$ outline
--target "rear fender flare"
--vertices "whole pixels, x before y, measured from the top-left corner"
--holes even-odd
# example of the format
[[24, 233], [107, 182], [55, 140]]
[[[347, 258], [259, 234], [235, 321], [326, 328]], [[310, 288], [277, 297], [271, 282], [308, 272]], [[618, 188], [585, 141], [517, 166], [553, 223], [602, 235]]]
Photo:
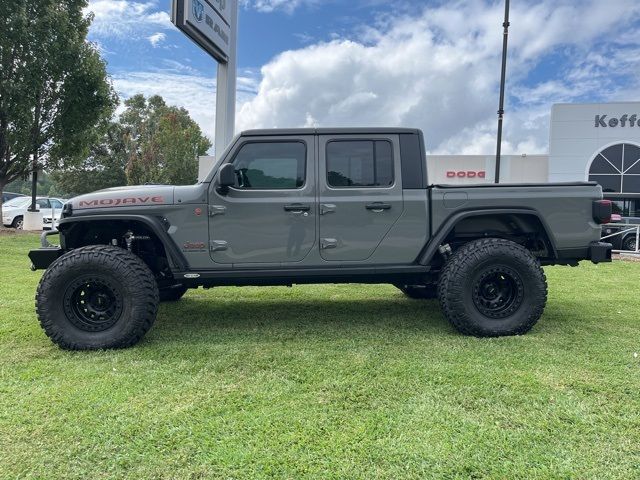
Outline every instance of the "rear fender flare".
[[438, 231], [424, 247], [417, 259], [417, 263], [421, 265], [429, 265], [438, 251], [438, 249], [460, 221], [472, 217], [499, 215], [524, 215], [536, 217], [540, 222], [550, 243], [553, 255], [556, 259], [558, 255], [555, 243], [554, 238], [548, 225], [538, 211], [531, 209], [501, 209], [488, 209], [460, 211], [452, 215], [446, 220]]

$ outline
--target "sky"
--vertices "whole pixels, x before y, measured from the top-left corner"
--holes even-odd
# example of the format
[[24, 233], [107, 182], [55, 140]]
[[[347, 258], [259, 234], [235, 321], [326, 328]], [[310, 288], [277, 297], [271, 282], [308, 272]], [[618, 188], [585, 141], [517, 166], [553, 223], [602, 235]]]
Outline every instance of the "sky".
[[[258, 128], [349, 126], [397, 126], [423, 129], [429, 154], [492, 154], [495, 150], [502, 42], [503, 2], [487, 0], [240, 0], [236, 131]], [[506, 109], [503, 151], [508, 154], [532, 154], [548, 152], [550, 108], [553, 103], [640, 101], [640, 3], [636, 0], [518, 0], [511, 3]], [[116, 90], [122, 100], [138, 93], [162, 95], [169, 104], [185, 107], [210, 139], [214, 139], [216, 62], [170, 23], [171, 0], [89, 0], [88, 11], [95, 17], [88, 38], [99, 46]]]

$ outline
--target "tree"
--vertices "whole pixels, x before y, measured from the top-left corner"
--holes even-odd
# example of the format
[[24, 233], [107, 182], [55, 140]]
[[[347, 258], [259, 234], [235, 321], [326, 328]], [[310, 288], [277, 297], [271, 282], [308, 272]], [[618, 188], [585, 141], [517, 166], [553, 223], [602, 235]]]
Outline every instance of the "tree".
[[154, 96], [147, 99], [142, 95], [136, 95], [125, 102], [125, 110], [119, 118], [111, 122], [100, 140], [91, 147], [88, 155], [79, 163], [53, 173], [54, 188], [65, 196], [69, 197], [116, 186], [150, 183], [191, 184], [196, 183], [198, 166], [197, 157], [206, 153], [211, 144], [185, 110], [180, 108], [167, 106], [161, 96]]
[[[61, 193], [51, 175], [50, 175], [45, 172], [41, 172], [38, 176], [37, 183], [38, 181], [38, 194], [45, 196], [61, 196]], [[32, 184], [31, 180], [24, 180], [17, 180], [7, 185], [5, 189], [10, 192], [19, 193], [26, 195], [30, 195]]]
[[105, 65], [96, 46], [87, 42], [86, 37], [92, 17], [83, 13], [87, 0], [1, 0], [0, 5], [0, 195], [7, 184], [43, 167], [53, 169], [72, 164], [87, 155], [89, 145], [101, 137], [100, 127], [106, 125], [105, 118], [110, 118], [118, 100], [108, 80]]
[[125, 110], [119, 119], [124, 132], [124, 142], [128, 157], [126, 172], [128, 184], [160, 183], [175, 184], [194, 184], [197, 180], [198, 156], [205, 155], [212, 143], [205, 137], [196, 122], [191, 119], [187, 111], [183, 108], [167, 106], [161, 96], [152, 96], [148, 100], [142, 95], [135, 95], [125, 102]]
[[89, 155], [79, 164], [66, 169], [53, 172], [52, 177], [58, 190], [64, 192], [64, 196], [71, 197], [92, 192], [101, 189], [125, 185], [127, 181], [125, 170], [127, 163], [127, 154], [124, 143], [123, 129], [118, 122], [111, 122], [101, 141], [94, 144], [90, 149]]

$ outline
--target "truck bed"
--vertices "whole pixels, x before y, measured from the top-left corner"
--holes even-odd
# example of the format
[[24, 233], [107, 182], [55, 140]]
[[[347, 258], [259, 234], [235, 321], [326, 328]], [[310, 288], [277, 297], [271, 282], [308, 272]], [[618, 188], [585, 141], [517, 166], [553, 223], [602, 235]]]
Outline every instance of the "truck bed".
[[602, 189], [596, 182], [572, 182], [570, 183], [492, 184], [464, 185], [433, 185], [428, 188], [431, 208], [431, 224], [432, 234], [436, 233], [454, 216], [469, 210], [513, 209], [513, 211], [528, 211], [539, 218], [549, 235], [559, 258], [584, 258], [586, 246], [599, 240], [602, 228], [593, 220], [592, 202], [602, 198]]

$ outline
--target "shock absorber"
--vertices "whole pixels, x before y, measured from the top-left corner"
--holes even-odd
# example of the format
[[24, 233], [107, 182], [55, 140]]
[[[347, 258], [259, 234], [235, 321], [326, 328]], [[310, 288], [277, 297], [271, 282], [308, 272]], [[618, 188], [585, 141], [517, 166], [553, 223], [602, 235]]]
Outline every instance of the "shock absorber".
[[125, 233], [124, 238], [125, 243], [128, 251], [132, 251], [132, 247], [134, 242], [141, 241], [150, 240], [150, 236], [143, 236], [139, 235], [137, 236], [130, 230]]

